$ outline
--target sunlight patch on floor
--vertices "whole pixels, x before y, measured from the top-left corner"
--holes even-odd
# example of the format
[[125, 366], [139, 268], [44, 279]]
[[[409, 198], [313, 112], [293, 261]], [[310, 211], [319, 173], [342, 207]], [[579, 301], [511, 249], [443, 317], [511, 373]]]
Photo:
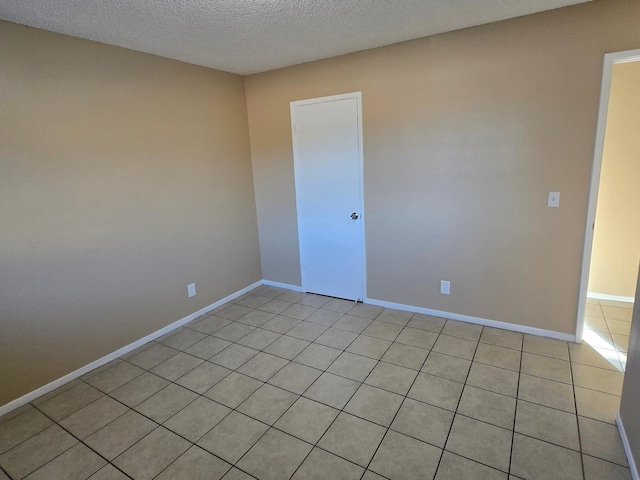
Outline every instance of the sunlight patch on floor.
[[583, 340], [591, 346], [605, 359], [618, 369], [620, 362], [624, 365], [626, 365], [626, 354], [617, 351], [616, 347], [593, 330], [584, 329]]

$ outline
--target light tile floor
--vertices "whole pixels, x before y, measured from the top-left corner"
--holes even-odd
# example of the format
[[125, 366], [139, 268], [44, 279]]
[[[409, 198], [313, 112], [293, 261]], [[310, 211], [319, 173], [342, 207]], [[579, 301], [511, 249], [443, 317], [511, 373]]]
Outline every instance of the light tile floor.
[[0, 479], [238, 479], [434, 479], [439, 480], [490, 479], [631, 479], [615, 421], [622, 384], [621, 363], [614, 346], [624, 347], [631, 314], [623, 306], [602, 302], [589, 302], [589, 326], [606, 335], [615, 358], [606, 360], [588, 344], [581, 345], [372, 306], [263, 286], [167, 335], [68, 384], [0, 419]]

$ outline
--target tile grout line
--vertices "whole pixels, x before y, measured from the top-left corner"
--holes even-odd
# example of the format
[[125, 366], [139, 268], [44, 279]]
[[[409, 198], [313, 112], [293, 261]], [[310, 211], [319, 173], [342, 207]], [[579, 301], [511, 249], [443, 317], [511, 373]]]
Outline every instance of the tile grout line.
[[[516, 427], [518, 408], [519, 398], [520, 381], [522, 373], [522, 364], [524, 355], [521, 349], [520, 362], [518, 376], [517, 386], [516, 390], [517, 394], [515, 401], [515, 405], [513, 422], [511, 444], [509, 460], [508, 474], [511, 475], [512, 470], [513, 458], [513, 450], [515, 441]], [[521, 347], [524, 348], [524, 340], [525, 338], [523, 334]]]

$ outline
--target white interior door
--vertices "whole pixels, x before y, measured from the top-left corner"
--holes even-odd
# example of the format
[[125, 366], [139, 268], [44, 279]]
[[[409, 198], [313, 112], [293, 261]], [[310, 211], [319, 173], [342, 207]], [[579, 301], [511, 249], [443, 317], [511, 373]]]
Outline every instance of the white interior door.
[[365, 266], [362, 188], [362, 148], [361, 93], [356, 93], [308, 100], [291, 103], [291, 109], [295, 176], [302, 284], [305, 291], [355, 300], [364, 298]]

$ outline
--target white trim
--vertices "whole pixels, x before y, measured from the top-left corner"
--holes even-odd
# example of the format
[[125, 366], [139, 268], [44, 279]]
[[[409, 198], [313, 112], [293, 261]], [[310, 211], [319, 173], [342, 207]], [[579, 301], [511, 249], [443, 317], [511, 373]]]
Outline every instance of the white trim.
[[305, 290], [300, 286], [289, 284], [278, 282], [268, 280], [264, 280], [263, 279], [262, 284], [286, 289], [299, 292], [305, 292]]
[[606, 294], [591, 292], [587, 292], [587, 298], [602, 300], [608, 300], [629, 303], [635, 303], [635, 297], [622, 296]]
[[587, 214], [586, 220], [578, 303], [575, 340], [581, 343], [584, 327], [584, 322], [592, 249], [593, 245], [594, 229], [598, 192], [599, 187], [607, 119], [613, 64], [626, 63], [640, 60], [640, 49], [605, 54], [604, 59], [596, 137]]
[[622, 441], [629, 465], [631, 471], [631, 475], [633, 480], [640, 480], [640, 476], [638, 471], [628, 439], [619, 411], [616, 417], [616, 422], [619, 432]]
[[[359, 151], [359, 186], [360, 208], [360, 221], [362, 237], [362, 245], [361, 250], [363, 271], [362, 272], [362, 289], [359, 300], [363, 301], [366, 297], [367, 287], [366, 254], [365, 222], [366, 218], [364, 204], [364, 164], [363, 131], [362, 96], [362, 91], [348, 93], [290, 102], [290, 110], [293, 154], [294, 160], [294, 176], [297, 181], [297, 175], [295, 167], [297, 146], [296, 133], [295, 107], [320, 103], [339, 101], [349, 99], [355, 99], [357, 104], [357, 116]], [[296, 207], [299, 202], [299, 193], [296, 188]], [[306, 291], [302, 279], [302, 265], [301, 267], [301, 275], [302, 291]], [[299, 235], [298, 236], [298, 242], [300, 242]]]
[[254, 289], [263, 284], [261, 280], [238, 291], [224, 298], [154, 332], [99, 359], [78, 369], [0, 407], [0, 416], [4, 415], [69, 382], [83, 375], [88, 372], [105, 364], [179, 327], [212, 310]]
[[440, 317], [448, 319], [497, 328], [551, 338], [566, 341], [575, 342], [575, 336], [570, 334], [521, 325], [483, 318], [464, 315], [414, 306], [367, 298], [364, 303], [400, 310]]

